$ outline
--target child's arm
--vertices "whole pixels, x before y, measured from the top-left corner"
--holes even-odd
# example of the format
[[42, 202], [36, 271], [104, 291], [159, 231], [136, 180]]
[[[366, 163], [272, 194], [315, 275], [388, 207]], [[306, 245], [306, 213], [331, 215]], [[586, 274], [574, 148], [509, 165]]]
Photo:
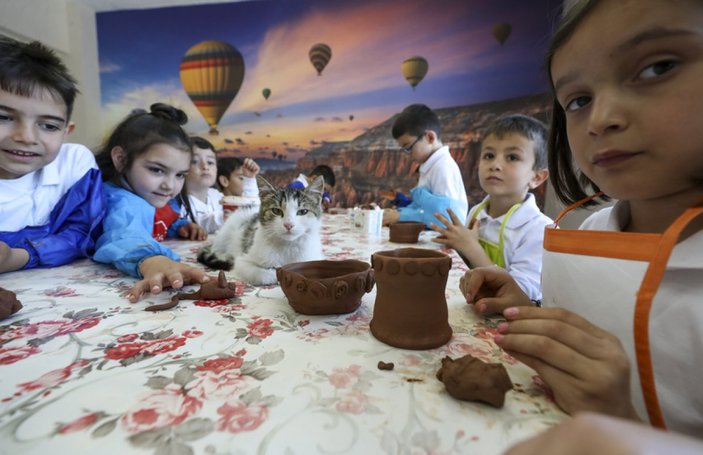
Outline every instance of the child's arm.
[[508, 353], [535, 370], [552, 389], [557, 405], [569, 414], [586, 411], [596, 412], [637, 421], [641, 420], [633, 407], [630, 396], [630, 367], [627, 355], [616, 336], [597, 327], [576, 314], [561, 308], [514, 307], [506, 309], [503, 314], [509, 322], [500, 323], [494, 341]]
[[467, 303], [474, 305], [474, 310], [480, 314], [489, 314], [500, 313], [508, 308], [518, 306], [530, 306], [534, 304], [505, 269], [495, 266], [481, 267], [467, 271], [460, 279], [460, 290], [466, 299]]
[[128, 296], [130, 302], [137, 302], [145, 293], [159, 294], [163, 288], [171, 286], [176, 289], [181, 288], [184, 284], [197, 283], [203, 283], [209, 280], [208, 276], [203, 270], [189, 266], [173, 260], [165, 256], [156, 255], [146, 258], [139, 264], [139, 270], [143, 278], [132, 287]]
[[243, 176], [250, 178], [255, 178], [260, 171], [260, 167], [254, 160], [250, 158], [246, 158], [243, 163]]
[[384, 209], [383, 215], [382, 218], [382, 225], [387, 225], [392, 224], [400, 220], [400, 213], [398, 210], [394, 209]]
[[437, 212], [435, 216], [440, 222], [446, 226], [446, 229], [434, 223], [430, 223], [430, 228], [440, 233], [440, 236], [433, 239], [434, 242], [442, 244], [454, 249], [464, 258], [469, 262], [470, 267], [488, 267], [493, 265], [492, 261], [485, 252], [479, 242], [479, 222], [477, 219], [472, 222], [470, 227], [466, 227], [462, 221], [455, 214], [451, 209], [447, 209], [452, 222]]
[[399, 221], [416, 221], [425, 223], [429, 227], [432, 223], [439, 224], [440, 222], [435, 216], [436, 213], [447, 213], [448, 208], [452, 210], [456, 213], [462, 213], [459, 201], [445, 196], [441, 196], [434, 194], [428, 189], [424, 187], [419, 187], [411, 190], [412, 202], [409, 206], [399, 209]]
[[189, 240], [202, 241], [207, 239], [208, 233], [206, 229], [195, 223], [187, 223], [182, 225], [177, 229], [177, 233], [179, 237]]
[[21, 269], [29, 261], [29, 255], [26, 250], [19, 248], [11, 248], [4, 242], [0, 241], [0, 273], [13, 271]]
[[91, 169], [67, 191], [52, 210], [47, 224], [40, 226], [30, 226], [16, 232], [0, 232], [0, 240], [12, 248], [26, 251], [28, 258], [21, 268], [53, 267], [66, 264], [78, 258], [87, 257], [91, 254], [101, 227], [101, 222], [105, 214], [105, 202], [99, 170]]

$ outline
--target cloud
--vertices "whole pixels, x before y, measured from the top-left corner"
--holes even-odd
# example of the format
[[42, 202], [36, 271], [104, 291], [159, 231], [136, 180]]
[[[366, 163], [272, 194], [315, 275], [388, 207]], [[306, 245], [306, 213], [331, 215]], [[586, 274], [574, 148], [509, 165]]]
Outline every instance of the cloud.
[[114, 63], [108, 62], [100, 62], [99, 65], [99, 73], [102, 74], [106, 74], [119, 72], [123, 69], [120, 65]]

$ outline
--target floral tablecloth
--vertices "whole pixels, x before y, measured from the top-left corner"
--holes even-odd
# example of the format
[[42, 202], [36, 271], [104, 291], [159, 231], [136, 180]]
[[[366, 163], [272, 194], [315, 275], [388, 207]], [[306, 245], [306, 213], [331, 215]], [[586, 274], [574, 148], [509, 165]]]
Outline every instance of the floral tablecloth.
[[[501, 351], [492, 341], [498, 319], [481, 319], [474, 314], [458, 291], [458, 279], [467, 268], [453, 252], [444, 250], [454, 258], [446, 291], [453, 337], [445, 346], [424, 352], [393, 348], [375, 339], [369, 330], [376, 290], [364, 295], [361, 307], [351, 314], [334, 316], [304, 316], [291, 309], [279, 286], [256, 287], [240, 284], [235, 299], [219, 301], [182, 301], [175, 309], [147, 313], [143, 308], [170, 300], [167, 292], [131, 305], [124, 297], [134, 280], [109, 267], [83, 260], [68, 266], [0, 275], [0, 286], [15, 291], [25, 308], [0, 324], [0, 453], [203, 454], [289, 453], [388, 453], [393, 454], [500, 453], [518, 440], [539, 432], [564, 418], [533, 371]], [[453, 399], [435, 376], [443, 356], [456, 358], [467, 354], [505, 365], [514, 384], [502, 409]], [[323, 216], [323, 246], [327, 258], [369, 260], [372, 252], [409, 246], [389, 243], [387, 227], [377, 237], [355, 231], [345, 214]], [[191, 263], [201, 243], [172, 241], [169, 245]], [[417, 247], [439, 249], [430, 232], [423, 232]], [[376, 367], [379, 361], [394, 362], [394, 371], [381, 371]]]

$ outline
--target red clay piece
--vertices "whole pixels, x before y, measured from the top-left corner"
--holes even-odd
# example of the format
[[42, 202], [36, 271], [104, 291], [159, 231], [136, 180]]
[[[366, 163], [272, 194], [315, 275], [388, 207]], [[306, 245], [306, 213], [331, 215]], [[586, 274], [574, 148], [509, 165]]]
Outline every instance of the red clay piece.
[[417, 243], [419, 238], [419, 234], [426, 228], [423, 222], [396, 222], [389, 225], [389, 241], [396, 243]]
[[437, 378], [444, 383], [449, 394], [457, 399], [469, 401], [481, 401], [497, 408], [503, 408], [506, 392], [512, 389], [512, 383], [504, 365], [497, 363], [486, 363], [470, 355], [466, 355], [455, 360], [448, 357], [442, 358], [442, 365], [437, 374]]

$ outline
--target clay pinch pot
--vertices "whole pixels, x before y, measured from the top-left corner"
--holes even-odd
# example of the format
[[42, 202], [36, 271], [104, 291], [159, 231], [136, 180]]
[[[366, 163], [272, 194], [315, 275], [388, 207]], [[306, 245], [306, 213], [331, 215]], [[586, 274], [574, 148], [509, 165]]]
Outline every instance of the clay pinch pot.
[[389, 238], [390, 242], [399, 243], [418, 243], [419, 234], [425, 229], [425, 224], [421, 222], [400, 221], [389, 225], [390, 234]]
[[368, 263], [355, 260], [322, 260], [293, 263], [285, 265], [276, 270], [278, 281], [292, 308], [299, 313], [309, 315], [342, 314], [353, 312], [360, 306], [363, 294], [371, 291], [375, 284], [374, 272]]
[[377, 285], [377, 290], [370, 330], [377, 339], [391, 346], [407, 349], [431, 349], [444, 345], [452, 337], [452, 330], [448, 322], [448, 309], [445, 294], [446, 284], [452, 261], [448, 255], [436, 250], [413, 248], [402, 248], [394, 250], [375, 252], [371, 258]]

